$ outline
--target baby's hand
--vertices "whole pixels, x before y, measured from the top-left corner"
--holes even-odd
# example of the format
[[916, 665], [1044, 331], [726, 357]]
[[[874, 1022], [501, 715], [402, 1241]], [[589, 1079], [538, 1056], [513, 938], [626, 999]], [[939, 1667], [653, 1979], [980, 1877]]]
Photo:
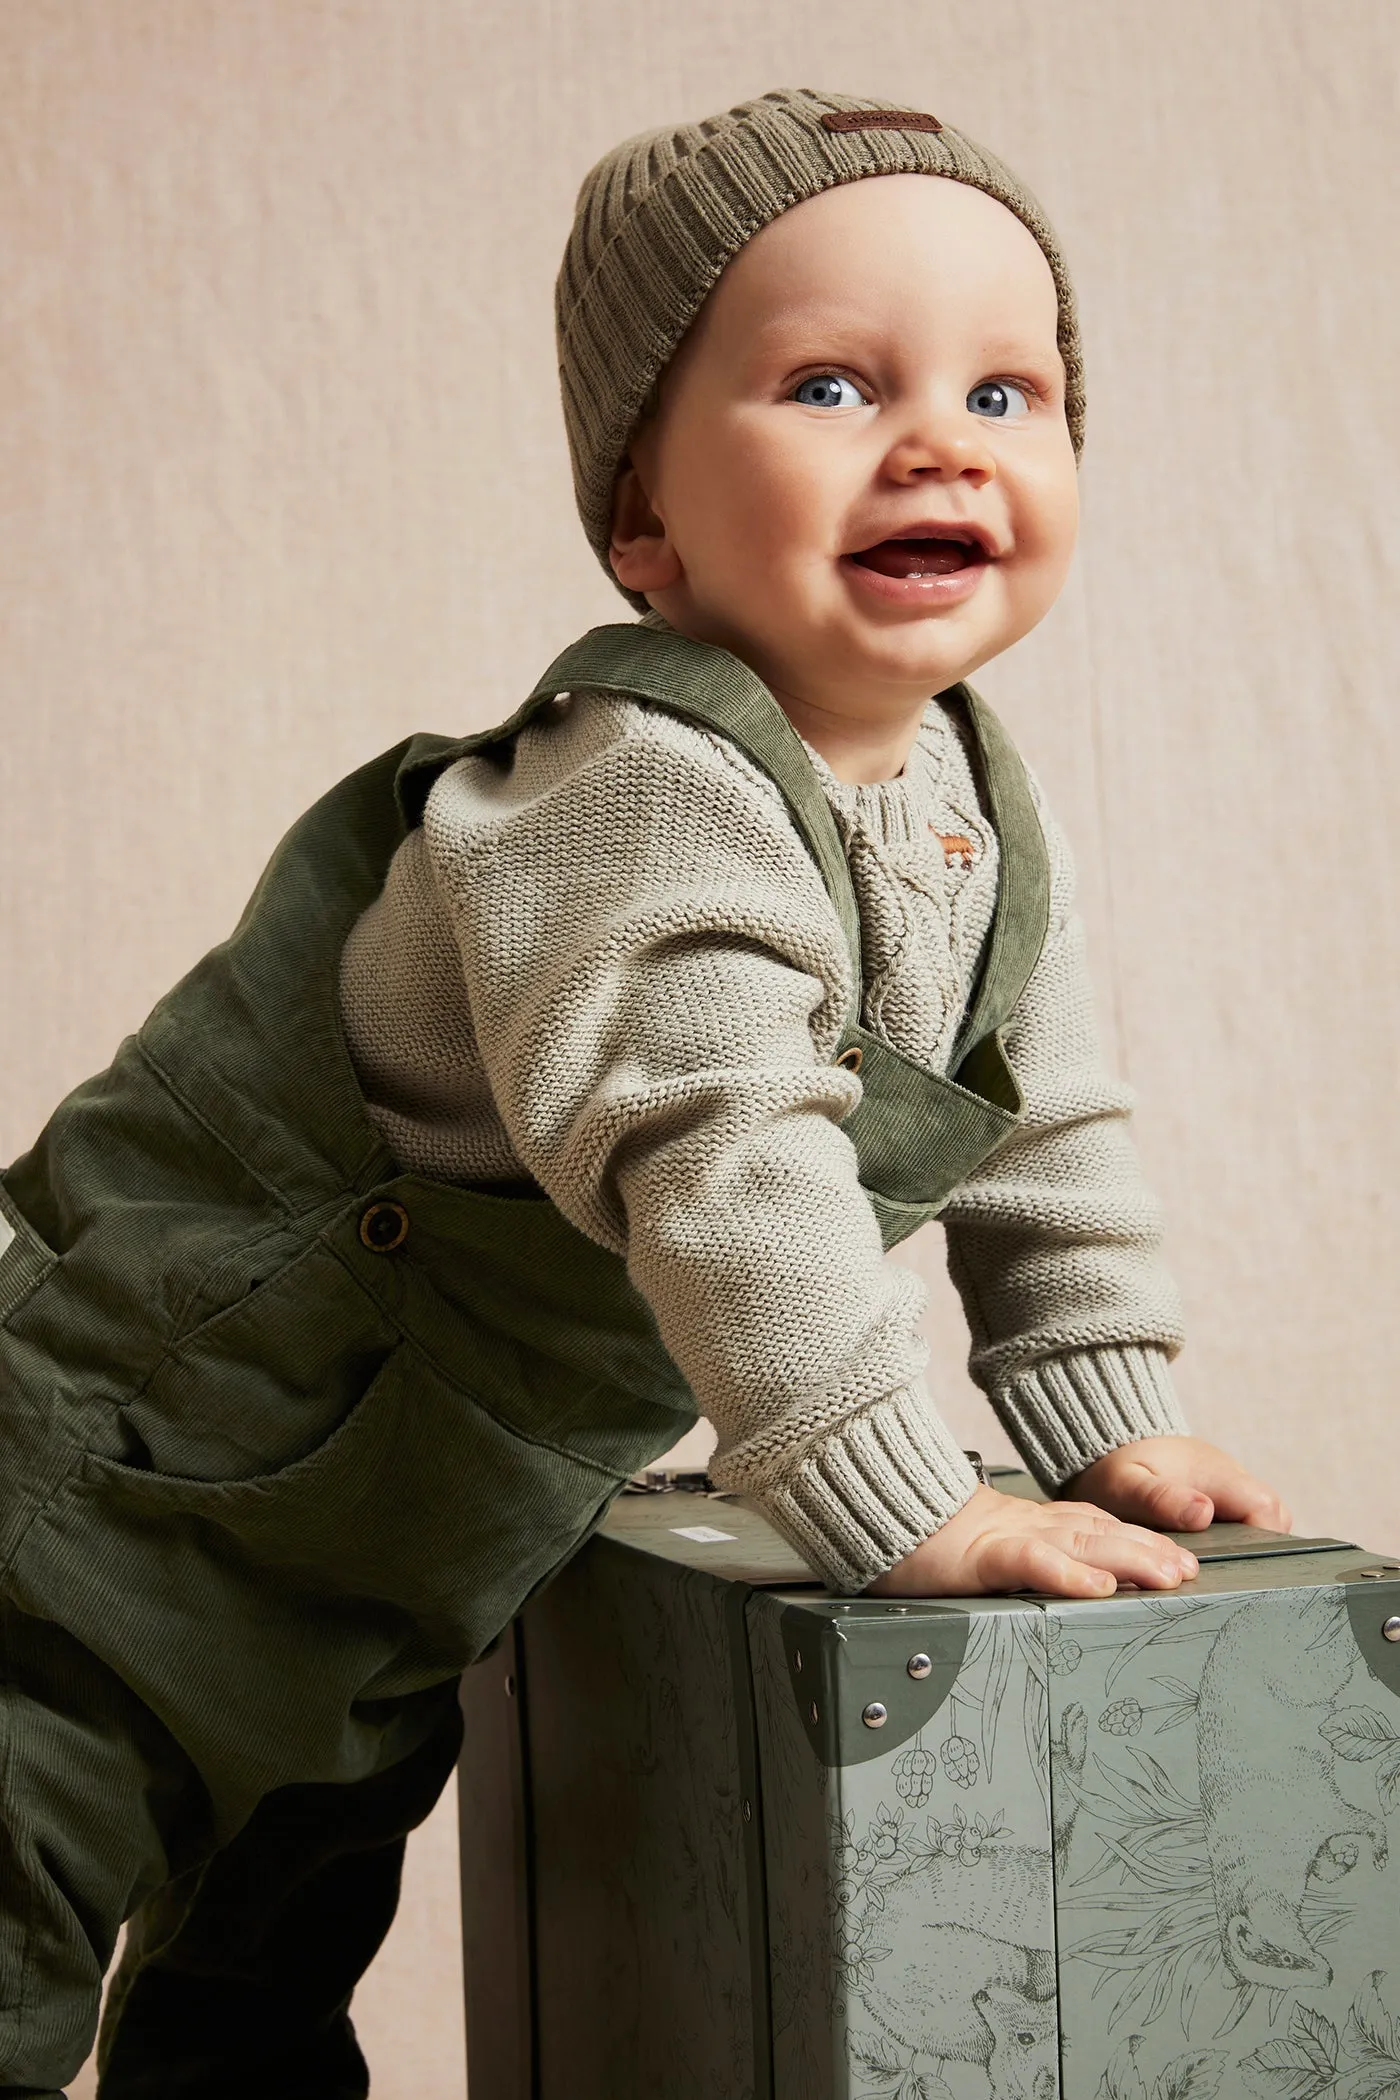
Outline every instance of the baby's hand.
[[1202, 1531], [1214, 1520], [1241, 1522], [1285, 1533], [1291, 1529], [1292, 1517], [1277, 1495], [1218, 1448], [1192, 1437], [1148, 1438], [1125, 1445], [1103, 1457], [1066, 1486], [1066, 1493], [1075, 1494], [1125, 1520], [1136, 1520], [1173, 1531]]
[[1166, 1539], [1106, 1514], [1103, 1508], [1080, 1502], [1037, 1503], [1003, 1494], [983, 1484], [951, 1519], [868, 1588], [876, 1597], [1001, 1594], [1022, 1590], [1072, 1597], [1095, 1598], [1112, 1595], [1120, 1579], [1148, 1589], [1174, 1588], [1199, 1572], [1195, 1556]]

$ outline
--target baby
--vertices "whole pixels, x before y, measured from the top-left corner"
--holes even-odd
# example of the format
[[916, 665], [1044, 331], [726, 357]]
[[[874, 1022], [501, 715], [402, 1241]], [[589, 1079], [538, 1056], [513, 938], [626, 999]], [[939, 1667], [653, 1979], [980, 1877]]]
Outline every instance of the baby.
[[[528, 1171], [581, 1229], [625, 1256], [673, 1358], [721, 1432], [714, 1477], [751, 1495], [834, 1584], [926, 1593], [1028, 1586], [1085, 1596], [1192, 1572], [1191, 1556], [1102, 1514], [1191, 1530], [1219, 1514], [1281, 1523], [1277, 1500], [1220, 1454], [1185, 1437], [1167, 1371], [1178, 1319], [1123, 1126], [1125, 1098], [1098, 1070], [1066, 848], [1042, 807], [1052, 880], [1049, 927], [1004, 1039], [1027, 1109], [1019, 1129], [940, 1206], [975, 1337], [974, 1368], [1041, 1483], [1098, 1505], [1039, 1507], [980, 1486], [920, 1387], [916, 1286], [886, 1264], [847, 1135], [861, 1083], [832, 1064], [853, 986], [838, 914], [771, 778], [741, 766], [733, 743], [639, 699], [593, 694], [518, 731], [509, 766], [468, 760], [440, 780], [378, 903], [349, 942], [343, 988], [351, 1042], [372, 1113], [397, 1155], [454, 1181]], [[563, 383], [585, 526], [650, 628], [726, 651], [757, 675], [799, 735], [839, 830], [861, 921], [863, 1022], [921, 1070], [947, 1072], [988, 942], [1001, 858], [956, 685], [1035, 626], [1059, 592], [1073, 551], [1082, 402], [1077, 335], [1064, 267], [1043, 215], [1003, 168], [932, 118], [825, 96], [777, 94], [723, 119], [623, 145], [586, 182], [559, 289]]]
[[[467, 739], [418, 738], [336, 787], [284, 841], [234, 937], [197, 967], [0, 1183], [0, 1839], [0, 2092], [54, 2097], [83, 2057], [118, 1925], [133, 1919], [104, 2034], [103, 2096], [343, 2096], [368, 2090], [347, 2002], [393, 1913], [404, 1834], [428, 1812], [458, 1747], [454, 1678], [588, 1534], [621, 1484], [703, 1410], [717, 1424], [716, 1480], [750, 1495], [834, 1588], [923, 1595], [1026, 1588], [1077, 1597], [1180, 1584], [1197, 1563], [1166, 1536], [1226, 1517], [1287, 1528], [1276, 1496], [1185, 1428], [1169, 1380], [1179, 1318], [1126, 1132], [1126, 1097], [1099, 1068], [1066, 845], [993, 715], [961, 681], [1030, 630], [1054, 602], [1072, 555], [1083, 400], [1075, 310], [1054, 235], [1008, 170], [930, 115], [802, 90], [623, 145], [587, 178], [558, 289], [562, 377], [584, 527], [641, 618], [576, 643], [502, 729]], [[919, 1284], [883, 1251], [941, 1215], [985, 1389], [1051, 1501], [1032, 1505], [981, 1484], [923, 1387]]]

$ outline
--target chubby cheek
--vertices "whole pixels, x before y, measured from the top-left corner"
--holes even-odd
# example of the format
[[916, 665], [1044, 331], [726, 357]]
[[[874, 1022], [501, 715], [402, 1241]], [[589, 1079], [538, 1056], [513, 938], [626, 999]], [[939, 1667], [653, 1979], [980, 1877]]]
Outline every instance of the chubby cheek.
[[765, 444], [741, 420], [713, 422], [673, 450], [667, 464], [668, 525], [691, 586], [703, 592], [708, 581], [723, 585], [741, 600], [755, 596], [780, 573], [805, 567], [816, 554], [823, 508], [821, 477], [787, 448]]
[[1015, 565], [1013, 595], [1027, 627], [1042, 618], [1063, 587], [1073, 557], [1078, 531], [1078, 484], [1071, 454], [1067, 460], [1051, 459], [1040, 472], [1027, 472], [1021, 479], [1010, 507], [1019, 557]]

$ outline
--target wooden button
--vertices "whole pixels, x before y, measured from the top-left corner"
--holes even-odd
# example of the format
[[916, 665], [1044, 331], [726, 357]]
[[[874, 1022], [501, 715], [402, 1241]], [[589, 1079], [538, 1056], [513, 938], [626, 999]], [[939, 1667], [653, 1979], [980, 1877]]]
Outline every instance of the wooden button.
[[359, 1226], [359, 1235], [364, 1245], [372, 1251], [382, 1254], [393, 1251], [401, 1245], [408, 1235], [410, 1220], [406, 1210], [400, 1203], [382, 1199], [370, 1205], [363, 1214]]
[[853, 1075], [860, 1072], [863, 1062], [863, 1048], [858, 1045], [852, 1045], [840, 1054], [835, 1061], [838, 1068], [849, 1070]]

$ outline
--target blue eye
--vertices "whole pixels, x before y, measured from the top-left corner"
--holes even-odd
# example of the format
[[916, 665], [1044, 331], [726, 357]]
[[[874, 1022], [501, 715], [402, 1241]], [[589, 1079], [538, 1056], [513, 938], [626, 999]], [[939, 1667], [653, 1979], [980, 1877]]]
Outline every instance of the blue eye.
[[977, 386], [968, 394], [966, 405], [973, 414], [992, 419], [1017, 419], [1029, 412], [1029, 400], [1022, 389], [1007, 381], [984, 381]]
[[806, 379], [799, 384], [791, 398], [800, 404], [820, 408], [843, 408], [868, 404], [865, 397], [851, 380], [835, 374], [821, 374]]

